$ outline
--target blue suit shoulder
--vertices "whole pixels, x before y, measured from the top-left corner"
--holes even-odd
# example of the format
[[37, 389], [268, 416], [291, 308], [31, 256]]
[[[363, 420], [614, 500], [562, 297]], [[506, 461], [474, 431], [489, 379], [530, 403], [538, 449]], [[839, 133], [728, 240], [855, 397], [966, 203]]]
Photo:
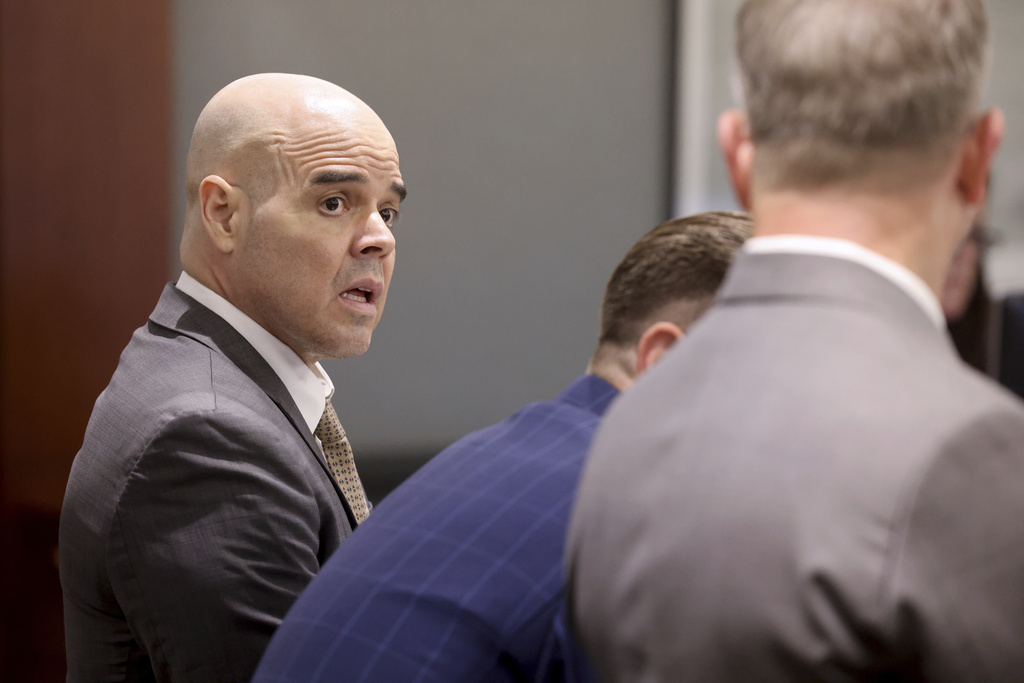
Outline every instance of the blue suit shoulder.
[[346, 680], [360, 681], [553, 680], [546, 671], [564, 671], [563, 634], [558, 621], [562, 600], [561, 564], [568, 517], [584, 457], [603, 411], [618, 392], [602, 380], [584, 376], [555, 400], [531, 404], [503, 421], [464, 437], [443, 451], [385, 499], [331, 559], [282, 624], [263, 661], [256, 680], [322, 680], [344, 671]]

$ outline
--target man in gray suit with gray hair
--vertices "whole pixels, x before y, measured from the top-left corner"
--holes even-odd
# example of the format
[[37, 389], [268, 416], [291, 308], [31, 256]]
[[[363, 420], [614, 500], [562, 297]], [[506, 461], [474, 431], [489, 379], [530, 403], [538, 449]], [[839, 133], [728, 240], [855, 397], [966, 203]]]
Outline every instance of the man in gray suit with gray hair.
[[937, 297], [953, 252], [983, 205], [990, 163], [1004, 129], [1000, 112], [979, 110], [988, 57], [987, 21], [981, 0], [746, 0], [739, 13], [737, 46], [746, 108], [722, 114], [717, 132], [738, 198], [755, 215], [755, 235], [735, 260], [717, 305], [665, 359], [610, 410], [583, 474], [568, 541], [569, 597], [575, 628], [606, 681], [1009, 681], [1024, 677], [1024, 408], [1016, 398], [960, 363], [946, 334]]
[[64, 594], [68, 681], [247, 682], [284, 613], [337, 547], [367, 515], [368, 507], [347, 440], [330, 401], [335, 388], [318, 361], [363, 354], [382, 313], [396, 257], [392, 229], [405, 191], [394, 141], [379, 117], [362, 101], [334, 84], [298, 74], [260, 74], [236, 80], [217, 93], [200, 114], [191, 140], [186, 171], [187, 206], [181, 249], [183, 272], [163, 293], [147, 324], [134, 333], [107, 388], [97, 401], [68, 482], [60, 524], [60, 575]]

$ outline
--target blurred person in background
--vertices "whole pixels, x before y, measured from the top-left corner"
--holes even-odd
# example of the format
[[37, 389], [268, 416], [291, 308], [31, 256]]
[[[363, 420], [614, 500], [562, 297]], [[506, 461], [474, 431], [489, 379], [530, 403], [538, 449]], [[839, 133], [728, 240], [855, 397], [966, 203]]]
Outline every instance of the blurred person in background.
[[959, 354], [969, 365], [989, 375], [1024, 399], [1024, 292], [1012, 292], [1000, 297], [994, 297], [990, 294], [985, 265], [987, 251], [994, 239], [986, 220], [986, 211], [978, 220], [954, 253], [950, 269], [940, 297], [949, 332]]

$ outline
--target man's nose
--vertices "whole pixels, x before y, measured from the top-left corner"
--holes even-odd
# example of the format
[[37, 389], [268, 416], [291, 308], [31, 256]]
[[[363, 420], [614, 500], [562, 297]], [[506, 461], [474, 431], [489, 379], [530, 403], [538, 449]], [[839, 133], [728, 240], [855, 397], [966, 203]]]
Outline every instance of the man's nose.
[[362, 232], [355, 245], [357, 253], [364, 256], [385, 256], [391, 253], [395, 247], [395, 241], [394, 234], [379, 212], [374, 211], [368, 217], [364, 223]]

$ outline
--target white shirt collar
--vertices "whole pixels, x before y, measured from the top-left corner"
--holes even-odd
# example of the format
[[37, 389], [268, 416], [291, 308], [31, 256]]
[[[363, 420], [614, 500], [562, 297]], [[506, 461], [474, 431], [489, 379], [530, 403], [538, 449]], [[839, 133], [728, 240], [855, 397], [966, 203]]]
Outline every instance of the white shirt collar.
[[195, 299], [221, 317], [249, 342], [266, 361], [282, 381], [294, 401], [311, 432], [315, 431], [326, 405], [334, 391], [334, 385], [320, 364], [315, 364], [316, 371], [310, 369], [294, 351], [225, 299], [183, 271], [175, 285], [179, 290]]
[[945, 329], [946, 324], [939, 300], [921, 278], [907, 268], [860, 245], [844, 239], [806, 235], [774, 235], [749, 238], [742, 249], [750, 253], [800, 253], [834, 257], [854, 262], [868, 268], [889, 280], [907, 294], [926, 314], [939, 329]]

